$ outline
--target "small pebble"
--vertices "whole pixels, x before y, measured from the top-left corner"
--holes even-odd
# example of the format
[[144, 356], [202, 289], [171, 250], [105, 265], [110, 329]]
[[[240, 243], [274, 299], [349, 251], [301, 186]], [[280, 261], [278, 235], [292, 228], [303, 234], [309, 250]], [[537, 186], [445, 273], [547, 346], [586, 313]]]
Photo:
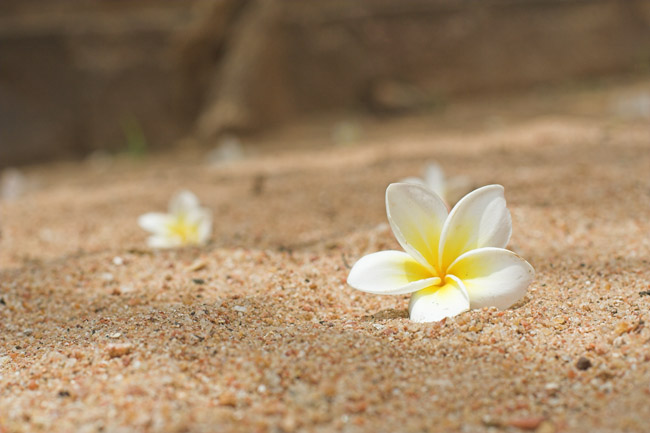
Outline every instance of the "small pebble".
[[234, 310], [238, 312], [245, 313], [247, 310], [247, 308], [243, 306], [234, 306], [233, 309]]
[[111, 358], [121, 357], [122, 356], [131, 353], [133, 348], [132, 344], [128, 343], [122, 343], [120, 344], [111, 344], [107, 346], [106, 350]]
[[550, 382], [552, 383], [548, 383], [545, 385], [545, 389], [548, 391], [554, 392], [559, 390], [560, 386], [556, 383]]
[[228, 406], [235, 407], [237, 404], [236, 396], [231, 392], [224, 392], [219, 396], [219, 400], [218, 401], [220, 406]]
[[553, 322], [558, 325], [564, 324], [566, 321], [563, 317], [559, 316], [553, 319]]
[[490, 427], [501, 427], [503, 423], [499, 420], [489, 415], [484, 415], [481, 420], [484, 425]]
[[615, 333], [620, 336], [621, 335], [628, 332], [632, 329], [632, 325], [629, 322], [625, 321], [620, 321], [622, 322], [618, 322], [615, 329]]
[[121, 286], [120, 288], [120, 292], [125, 294], [128, 293], [133, 292], [135, 289], [131, 286]]
[[592, 363], [588, 358], [584, 357], [580, 357], [577, 361], [576, 364], [576, 368], [579, 370], [585, 370], [589, 369], [592, 365]]
[[542, 422], [536, 430], [536, 433], [555, 433], [557, 430], [554, 424], [547, 420]]
[[204, 269], [207, 265], [207, 262], [203, 259], [197, 259], [190, 265], [185, 269], [188, 271], [196, 271]]

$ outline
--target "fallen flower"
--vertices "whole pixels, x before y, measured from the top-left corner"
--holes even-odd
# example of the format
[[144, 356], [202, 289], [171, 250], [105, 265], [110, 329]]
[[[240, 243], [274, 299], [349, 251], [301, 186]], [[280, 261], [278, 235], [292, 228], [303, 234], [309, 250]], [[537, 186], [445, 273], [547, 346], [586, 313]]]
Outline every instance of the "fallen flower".
[[141, 215], [138, 220], [138, 224], [145, 230], [154, 234], [146, 240], [151, 248], [170, 248], [188, 245], [205, 244], [210, 237], [212, 228], [212, 218], [210, 210], [200, 206], [198, 198], [192, 193], [188, 191], [181, 191], [172, 198], [169, 205], [169, 213], [162, 213], [154, 212]]
[[0, 174], [0, 200], [11, 201], [15, 200], [25, 194], [29, 188], [29, 183], [27, 178], [23, 172], [17, 169], [7, 168]]
[[394, 183], [386, 189], [386, 201], [388, 220], [395, 236], [405, 251], [382, 251], [362, 257], [352, 268], [347, 281], [352, 287], [365, 292], [377, 294], [400, 294], [413, 293], [409, 305], [410, 319], [416, 322], [430, 322], [457, 315], [470, 309], [494, 306], [502, 309], [507, 308], [523, 297], [534, 276], [534, 270], [530, 264], [511, 251], [504, 249], [510, 239], [512, 227], [510, 214], [506, 206], [503, 186], [491, 185], [480, 188], [468, 194], [448, 213], [446, 205], [439, 196], [419, 184]]
[[426, 166], [423, 178], [413, 177], [406, 178], [401, 182], [422, 185], [426, 187], [441, 197], [446, 204], [452, 204], [456, 202], [458, 198], [465, 194], [470, 188], [470, 182], [468, 178], [464, 176], [446, 177], [442, 168], [436, 162], [431, 162]]

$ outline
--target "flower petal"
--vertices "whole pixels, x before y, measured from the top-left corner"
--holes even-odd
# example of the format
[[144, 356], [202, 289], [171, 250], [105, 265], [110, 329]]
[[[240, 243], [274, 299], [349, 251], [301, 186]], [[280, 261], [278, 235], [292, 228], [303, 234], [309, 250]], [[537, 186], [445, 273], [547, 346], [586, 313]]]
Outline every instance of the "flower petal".
[[154, 212], [141, 215], [138, 219], [138, 223], [140, 227], [149, 232], [159, 234], [168, 232], [168, 228], [169, 224], [173, 221], [173, 217], [169, 214]]
[[195, 209], [199, 207], [199, 201], [197, 197], [191, 192], [186, 190], [182, 190], [171, 198], [169, 205], [169, 212], [174, 215], [183, 214], [188, 213]]
[[438, 247], [441, 231], [448, 212], [446, 206], [440, 197], [423, 186], [404, 183], [395, 183], [388, 186], [386, 193], [386, 204], [389, 223], [398, 241], [404, 250], [419, 262], [433, 272], [437, 265], [438, 259]]
[[147, 238], [147, 245], [151, 248], [174, 248], [182, 245], [182, 243], [178, 237], [174, 237], [165, 235], [155, 235]]
[[207, 209], [200, 209], [201, 215], [198, 222], [197, 239], [198, 244], [205, 244], [210, 239], [212, 231], [212, 213]]
[[425, 177], [424, 177], [426, 186], [439, 196], [444, 200], [447, 200], [446, 193], [446, 183], [444, 173], [441, 167], [436, 163], [431, 163], [427, 165], [425, 172]]
[[507, 208], [504, 196], [504, 188], [500, 185], [488, 185], [471, 192], [461, 199], [451, 211], [448, 218], [443, 227], [440, 242], [439, 251], [440, 269], [446, 269], [457, 258], [462, 254], [470, 250], [486, 247], [505, 248], [511, 236], [512, 226], [510, 213]]
[[462, 282], [450, 278], [445, 285], [438, 287], [434, 287], [426, 288], [415, 293], [411, 297], [409, 308], [410, 319], [415, 322], [428, 322], [439, 321], [446, 317], [452, 317], [456, 315], [469, 310], [470, 304], [466, 291], [462, 285]]
[[499, 248], [482, 248], [467, 252], [459, 257], [448, 269], [448, 273], [462, 280], [469, 294], [471, 308], [481, 308], [487, 306], [493, 306], [503, 309], [510, 307], [524, 296], [528, 287], [534, 278], [534, 269], [528, 262], [511, 251]]
[[365, 292], [377, 294], [399, 294], [410, 293], [438, 283], [440, 279], [432, 276], [431, 272], [415, 260], [409, 254], [399, 251], [383, 251], [367, 255], [358, 260], [352, 268], [347, 280], [348, 284], [357, 289]]

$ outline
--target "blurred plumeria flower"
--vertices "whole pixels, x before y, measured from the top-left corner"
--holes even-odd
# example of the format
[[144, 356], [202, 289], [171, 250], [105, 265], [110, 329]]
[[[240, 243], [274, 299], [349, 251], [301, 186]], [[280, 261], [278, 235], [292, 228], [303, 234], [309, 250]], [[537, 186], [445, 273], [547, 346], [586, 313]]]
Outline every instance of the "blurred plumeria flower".
[[216, 166], [219, 165], [225, 165], [245, 158], [245, 154], [243, 146], [239, 138], [234, 135], [224, 135], [220, 140], [218, 145], [212, 151], [208, 152], [207, 157], [208, 163]]
[[210, 210], [200, 206], [198, 198], [192, 193], [188, 191], [181, 191], [172, 198], [169, 204], [169, 213], [152, 212], [141, 215], [138, 220], [139, 226], [153, 234], [147, 240], [149, 246], [153, 248], [170, 248], [188, 245], [205, 244], [210, 238], [212, 227], [212, 216]]
[[436, 162], [432, 162], [426, 165], [423, 178], [413, 177], [404, 178], [402, 182], [421, 185], [426, 187], [441, 197], [446, 204], [453, 204], [470, 189], [470, 182], [468, 178], [464, 176], [458, 176], [446, 178], [443, 169]]
[[503, 309], [508, 308], [523, 297], [534, 276], [534, 270], [530, 264], [514, 253], [504, 248], [510, 239], [512, 228], [510, 213], [506, 207], [503, 186], [491, 185], [480, 188], [468, 194], [449, 212], [440, 197], [421, 185], [396, 183], [386, 189], [386, 204], [389, 223], [396, 238], [405, 251], [383, 251], [364, 256], [353, 266], [348, 277], [348, 284], [361, 291], [377, 294], [412, 294], [409, 306], [410, 319], [416, 322], [438, 321], [472, 309], [493, 306]]
[[18, 169], [9, 168], [4, 170], [0, 176], [0, 199], [8, 201], [14, 200], [24, 195], [28, 188], [28, 181], [25, 175]]

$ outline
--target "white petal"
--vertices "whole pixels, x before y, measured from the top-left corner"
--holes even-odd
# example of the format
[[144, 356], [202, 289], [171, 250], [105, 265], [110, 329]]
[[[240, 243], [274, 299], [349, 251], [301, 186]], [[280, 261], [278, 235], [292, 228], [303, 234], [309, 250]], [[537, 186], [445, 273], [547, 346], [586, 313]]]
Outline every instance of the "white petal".
[[445, 285], [438, 287], [433, 287], [424, 289], [417, 292], [412, 295], [409, 305], [409, 311], [410, 319], [415, 322], [428, 322], [439, 321], [446, 317], [452, 317], [461, 313], [469, 310], [470, 305], [466, 290], [462, 287], [462, 283], [450, 278]]
[[179, 238], [162, 235], [157, 235], [151, 236], [147, 239], [147, 245], [151, 248], [173, 248], [177, 247], [181, 245]]
[[200, 244], [205, 244], [210, 239], [212, 231], [212, 216], [211, 212], [207, 209], [200, 209], [201, 216], [198, 222], [197, 242]]
[[441, 269], [445, 269], [457, 258], [462, 254], [470, 250], [486, 247], [505, 248], [511, 236], [512, 226], [510, 213], [507, 208], [504, 196], [504, 188], [500, 185], [488, 185], [471, 192], [461, 199], [451, 211], [447, 220], [442, 230], [439, 253]]
[[183, 190], [178, 193], [170, 200], [169, 207], [169, 213], [176, 215], [191, 212], [199, 207], [199, 200], [191, 191]]
[[487, 306], [493, 306], [503, 309], [510, 307], [524, 296], [528, 287], [534, 278], [534, 270], [528, 262], [511, 251], [499, 248], [482, 248], [470, 251], [462, 255], [449, 267], [448, 272], [461, 279], [469, 294], [471, 308], [481, 308]]
[[347, 280], [348, 284], [357, 289], [365, 292], [377, 294], [399, 294], [410, 293], [439, 283], [440, 279], [432, 276], [431, 272], [416, 261], [409, 254], [399, 251], [383, 251], [364, 256], [353, 265]]
[[395, 183], [388, 186], [386, 193], [386, 204], [389, 223], [400, 245], [419, 262], [433, 271], [438, 263], [438, 246], [442, 227], [447, 216], [447, 209], [442, 199], [425, 187], [418, 185], [402, 183]]
[[158, 234], [168, 232], [167, 228], [173, 220], [172, 216], [168, 214], [155, 212], [152, 212], [141, 215], [138, 219], [138, 223], [140, 227], [149, 232]]
[[444, 200], [447, 200], [446, 193], [446, 185], [444, 173], [441, 167], [436, 163], [429, 163], [425, 171], [425, 182], [428, 188], [430, 189], [438, 195]]

